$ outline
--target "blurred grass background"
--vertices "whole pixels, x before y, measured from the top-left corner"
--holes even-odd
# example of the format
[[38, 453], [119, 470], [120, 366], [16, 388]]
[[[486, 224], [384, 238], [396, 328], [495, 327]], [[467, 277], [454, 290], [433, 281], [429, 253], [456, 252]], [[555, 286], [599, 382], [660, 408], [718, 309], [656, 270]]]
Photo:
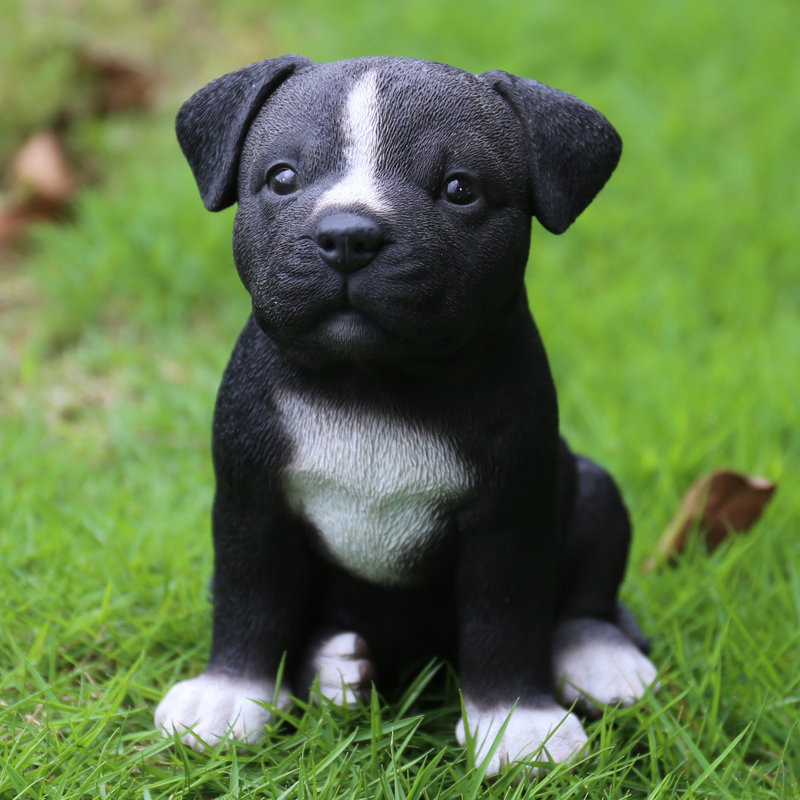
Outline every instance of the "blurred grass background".
[[[411, 0], [402, 4], [312, 1], [0, 0], [0, 169], [5, 170], [26, 136], [69, 116], [66, 150], [84, 181], [65, 224], [39, 226], [0, 259], [0, 797], [523, 797], [797, 797], [800, 636], [800, 514], [799, 225], [800, 60], [796, 52], [800, 7], [794, 0], [658, 2], [568, 0], [531, 2]], [[248, 306], [229, 255], [232, 213], [206, 214], [173, 137], [173, 113], [190, 93], [227, 70], [287, 51], [321, 61], [381, 53], [441, 60], [474, 72], [501, 67], [573, 92], [605, 112], [626, 143], [620, 167], [596, 201], [564, 236], [554, 237], [535, 225], [528, 287], [558, 383], [564, 429], [574, 446], [608, 465], [619, 479], [634, 517], [636, 541], [623, 594], [653, 638], [653, 659], [664, 668], [661, 693], [635, 710], [611, 711], [589, 727], [593, 750], [584, 763], [532, 785], [505, 777], [485, 785], [453, 741], [457, 697], [452, 681], [420, 702], [377, 705], [364, 712], [298, 715], [258, 748], [203, 757], [166, 748], [150, 729], [154, 704], [174, 678], [201, 670], [208, 645], [209, 509], [212, 491], [208, 433], [216, 385]], [[756, 529], [708, 556], [695, 546], [674, 568], [643, 575], [639, 569], [687, 488], [697, 475], [723, 466], [768, 476], [780, 484], [776, 499]], [[140, 64], [154, 80], [152, 108], [99, 118], [89, 113], [75, 53], [89, 49]]]

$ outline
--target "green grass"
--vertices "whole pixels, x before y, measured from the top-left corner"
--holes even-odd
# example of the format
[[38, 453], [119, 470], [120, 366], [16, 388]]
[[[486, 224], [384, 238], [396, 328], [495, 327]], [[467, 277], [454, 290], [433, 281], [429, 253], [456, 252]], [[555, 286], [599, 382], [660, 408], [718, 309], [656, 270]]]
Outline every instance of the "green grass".
[[[33, 3], [3, 11], [6, 38], [0, 88], [16, 104], [0, 125], [0, 161], [6, 162], [13, 142], [49, 115], [64, 98], [64, 41], [89, 41], [149, 61], [164, 77], [156, 111], [77, 126], [69, 147], [105, 178], [77, 199], [71, 225], [41, 228], [23, 250], [0, 261], [0, 798], [251, 798], [797, 798], [800, 793], [800, 540], [795, 533], [800, 515], [800, 306], [798, 157], [800, 68], [794, 42], [800, 10], [792, 1], [639, 3], [630, 0], [537, 2], [367, 4], [358, 2], [155, 3], [146, 15], [132, 0], [112, 5], [86, 1], [80, 15]], [[653, 638], [653, 660], [663, 669], [660, 692], [632, 709], [612, 710], [587, 726], [592, 748], [579, 764], [519, 782], [518, 769], [486, 782], [454, 742], [458, 682], [443, 668], [425, 671], [402, 697], [350, 712], [294, 706], [260, 745], [201, 756], [160, 739], [152, 729], [152, 709], [172, 681], [202, 669], [209, 642], [210, 500], [209, 426], [215, 388], [248, 305], [229, 256], [231, 214], [206, 214], [170, 130], [173, 110], [199, 84], [252, 59], [292, 51], [320, 60], [383, 52], [429, 57], [476, 71], [500, 67], [573, 91], [604, 110], [624, 136], [622, 166], [593, 206], [562, 238], [535, 230], [528, 290], [558, 381], [564, 429], [575, 446], [605, 462], [619, 478], [633, 515], [637, 535], [623, 595]], [[709, 556], [694, 546], [675, 567], [643, 575], [640, 568], [692, 479], [720, 466], [766, 475], [780, 483], [777, 497], [758, 527]]]

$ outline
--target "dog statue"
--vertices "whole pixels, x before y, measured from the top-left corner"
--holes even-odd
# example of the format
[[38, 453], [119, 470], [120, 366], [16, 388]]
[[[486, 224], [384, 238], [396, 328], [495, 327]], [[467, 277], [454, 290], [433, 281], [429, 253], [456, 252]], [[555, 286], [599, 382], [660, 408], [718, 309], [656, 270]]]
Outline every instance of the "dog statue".
[[[391, 680], [409, 666], [433, 655], [451, 659], [460, 674], [465, 711], [455, 734], [482, 761], [496, 744], [487, 772], [538, 752], [555, 762], [571, 759], [587, 742], [582, 724], [567, 708], [633, 703], [657, 677], [638, 626], [616, 600], [631, 537], [628, 515], [612, 478], [596, 464], [571, 452], [560, 437], [556, 397], [545, 351], [528, 307], [524, 283], [532, 215], [550, 232], [562, 233], [594, 198], [616, 166], [622, 147], [616, 131], [600, 113], [571, 95], [502, 71], [473, 75], [446, 65], [404, 58], [361, 58], [320, 65], [293, 54], [256, 63], [212, 82], [183, 104], [176, 131], [209, 211], [238, 204], [233, 237], [235, 263], [253, 307], [222, 380], [212, 428], [216, 489], [214, 508], [213, 645], [205, 672], [173, 686], [156, 710], [156, 725], [198, 749], [227, 736], [252, 743], [261, 737], [272, 712], [318, 679], [319, 693], [344, 705], [368, 697], [374, 677]], [[276, 689], [276, 675], [285, 653], [287, 685]]]

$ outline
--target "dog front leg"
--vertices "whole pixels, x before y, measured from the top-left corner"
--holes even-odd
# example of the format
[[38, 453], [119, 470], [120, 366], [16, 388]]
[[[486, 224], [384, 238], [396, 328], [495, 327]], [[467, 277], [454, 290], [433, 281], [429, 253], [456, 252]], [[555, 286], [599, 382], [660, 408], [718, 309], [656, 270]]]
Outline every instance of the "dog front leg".
[[[470, 745], [477, 764], [484, 761], [497, 740], [497, 747], [488, 764], [487, 774], [497, 773], [503, 765], [541, 752], [541, 760], [569, 761], [588, 741], [579, 720], [554, 701], [551, 665], [551, 643], [553, 630], [558, 539], [549, 509], [536, 508], [536, 498], [528, 498], [500, 509], [486, 509], [469, 533], [464, 534], [456, 582], [459, 622], [459, 664], [466, 713], [455, 731], [461, 745]], [[537, 535], [533, 537], [529, 528], [536, 523]]]
[[277, 673], [283, 654], [300, 651], [305, 619], [310, 600], [311, 567], [299, 534], [285, 513], [279, 512], [280, 500], [256, 502], [252, 496], [245, 498], [218, 486], [214, 512], [215, 569], [213, 584], [213, 640], [208, 666], [200, 676], [173, 685], [156, 710], [155, 723], [167, 736], [177, 731], [186, 744], [199, 751], [227, 737], [246, 742], [259, 741], [273, 715], [267, 706], [287, 707], [290, 695], [282, 688], [276, 690]]

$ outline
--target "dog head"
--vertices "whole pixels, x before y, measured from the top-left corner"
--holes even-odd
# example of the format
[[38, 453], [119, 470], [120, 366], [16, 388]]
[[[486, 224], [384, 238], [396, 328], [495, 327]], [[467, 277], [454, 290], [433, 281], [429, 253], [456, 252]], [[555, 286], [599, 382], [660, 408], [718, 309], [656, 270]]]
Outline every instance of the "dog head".
[[252, 297], [255, 320], [291, 359], [314, 366], [355, 360], [395, 363], [452, 356], [480, 338], [492, 337], [522, 297], [532, 215], [552, 232], [562, 233], [593, 199], [617, 164], [622, 146], [617, 133], [601, 114], [574, 97], [531, 80], [496, 71], [476, 76], [448, 66], [413, 59], [367, 58], [317, 65], [300, 56], [284, 56], [255, 64], [212, 82], [184, 103], [177, 120], [178, 137], [208, 208], [216, 211], [238, 202], [234, 233], [234, 259], [243, 282]]

